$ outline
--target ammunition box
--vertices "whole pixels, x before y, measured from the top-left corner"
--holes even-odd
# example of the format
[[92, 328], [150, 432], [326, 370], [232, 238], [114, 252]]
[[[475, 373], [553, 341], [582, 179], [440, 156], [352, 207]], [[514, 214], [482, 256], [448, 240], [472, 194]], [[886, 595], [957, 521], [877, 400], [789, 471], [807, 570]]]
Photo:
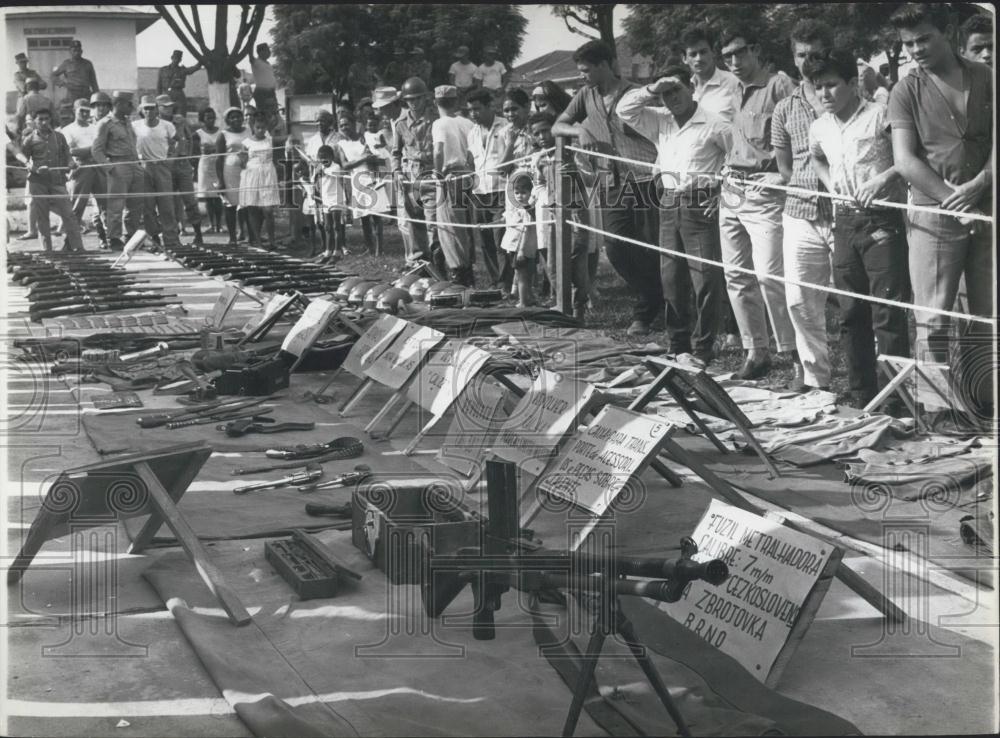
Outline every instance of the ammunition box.
[[438, 555], [455, 554], [459, 549], [480, 546], [480, 521], [465, 519], [460, 502], [440, 493], [441, 485], [429, 484], [421, 488], [395, 488], [386, 484], [373, 484], [356, 489], [352, 496], [352, 543], [367, 555], [393, 584], [418, 584], [422, 582], [425, 561], [432, 551]]
[[214, 383], [217, 395], [267, 396], [289, 386], [289, 367], [281, 358], [272, 358], [253, 363], [234, 365], [224, 370]]

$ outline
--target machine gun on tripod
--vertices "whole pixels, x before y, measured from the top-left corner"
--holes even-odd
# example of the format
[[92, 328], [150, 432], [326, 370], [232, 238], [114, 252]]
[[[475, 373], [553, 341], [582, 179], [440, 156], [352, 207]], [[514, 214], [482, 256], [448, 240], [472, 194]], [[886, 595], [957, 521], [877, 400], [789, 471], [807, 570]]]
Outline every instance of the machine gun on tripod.
[[607, 635], [619, 634], [683, 736], [691, 733], [636, 632], [620, 606], [620, 596], [641, 596], [666, 602], [678, 602], [689, 584], [699, 579], [718, 586], [730, 576], [727, 565], [719, 558], [699, 563], [691, 558], [698, 550], [693, 539], [686, 537], [681, 541], [681, 557], [674, 560], [638, 557], [620, 558], [610, 551], [607, 555], [546, 550], [527, 546], [520, 538], [516, 466], [506, 462], [492, 461], [486, 462], [488, 519], [484, 521], [480, 546], [463, 548], [447, 553], [435, 553], [431, 534], [425, 535], [420, 544], [422, 555], [421, 599], [427, 616], [438, 619], [468, 584], [474, 596], [473, 635], [477, 640], [492, 640], [495, 636], [494, 613], [500, 609], [503, 594], [513, 588], [534, 594], [563, 589], [595, 600], [591, 634], [562, 736], [573, 735]]

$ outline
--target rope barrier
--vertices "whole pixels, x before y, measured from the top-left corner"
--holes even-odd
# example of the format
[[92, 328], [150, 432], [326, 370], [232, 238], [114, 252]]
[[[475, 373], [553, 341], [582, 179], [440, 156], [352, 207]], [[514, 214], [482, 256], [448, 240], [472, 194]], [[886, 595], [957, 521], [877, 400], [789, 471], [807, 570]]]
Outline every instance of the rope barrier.
[[[851, 203], [855, 202], [853, 197], [840, 194], [762, 182], [751, 180], [748, 184], [743, 178], [723, 175], [713, 172], [670, 170], [664, 170], [655, 163], [644, 162], [567, 145], [566, 150], [657, 170], [658, 173], [683, 174], [710, 177], [725, 182], [740, 182], [740, 188], [768, 188], [801, 195], [822, 197]], [[942, 215], [971, 220], [993, 223], [994, 217], [982, 214], [947, 210], [939, 208], [882, 200], [873, 200], [871, 205]]]
[[581, 223], [574, 223], [574, 226], [612, 239], [646, 248], [666, 254], [722, 268], [726, 270], [737, 271], [754, 276], [759, 280], [767, 280], [781, 282], [828, 293], [905, 309], [991, 325], [997, 323], [997, 318], [977, 316], [901, 302], [884, 298], [845, 291], [838, 288], [806, 282], [782, 276], [772, 275], [710, 259], [700, 257], [622, 236]]
[[472, 224], [437, 221], [431, 221], [403, 216], [398, 216], [366, 209], [354, 208], [355, 212], [391, 219], [397, 221], [419, 223], [427, 225], [483, 230], [513, 227], [525, 227], [539, 225], [554, 225], [557, 221], [534, 221], [526, 223], [511, 224], [503, 223]]

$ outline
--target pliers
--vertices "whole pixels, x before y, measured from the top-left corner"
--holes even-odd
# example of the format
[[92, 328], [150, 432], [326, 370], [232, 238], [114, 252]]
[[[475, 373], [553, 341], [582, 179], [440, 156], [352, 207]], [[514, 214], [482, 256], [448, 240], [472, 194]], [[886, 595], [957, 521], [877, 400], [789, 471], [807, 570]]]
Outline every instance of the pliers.
[[274, 418], [263, 416], [250, 417], [237, 419], [224, 424], [217, 425], [216, 429], [225, 432], [228, 437], [239, 437], [251, 433], [275, 433], [287, 431], [301, 431], [312, 430], [316, 427], [314, 422], [276, 422]]

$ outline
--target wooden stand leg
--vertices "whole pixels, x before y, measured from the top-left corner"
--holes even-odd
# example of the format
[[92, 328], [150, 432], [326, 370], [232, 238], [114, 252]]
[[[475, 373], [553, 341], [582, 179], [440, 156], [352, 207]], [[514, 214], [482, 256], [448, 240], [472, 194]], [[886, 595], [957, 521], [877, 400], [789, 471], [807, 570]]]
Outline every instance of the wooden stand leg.
[[440, 416], [434, 415], [413, 438], [409, 444], [405, 447], [402, 453], [406, 456], [410, 456], [415, 450], [418, 445], [435, 424], [440, 420]]
[[[863, 412], [872, 412], [877, 410], [890, 396], [894, 394], [901, 385], [903, 385], [912, 372], [916, 365], [915, 361], [914, 363], [902, 371], [898, 372], [874, 398], [863, 408]], [[910, 408], [912, 412], [915, 408]]]
[[363, 431], [370, 433], [378, 424], [382, 422], [392, 408], [399, 400], [406, 396], [402, 390], [398, 390], [393, 394], [365, 427]]
[[43, 504], [31, 525], [21, 549], [9, 568], [7, 580], [8, 585], [16, 584], [22, 577], [24, 572], [48, 538], [48, 531], [64, 519], [65, 515], [53, 512]]
[[145, 484], [150, 496], [150, 501], [164, 521], [173, 532], [184, 549], [192, 560], [198, 573], [217, 599], [229, 617], [230, 621], [237, 625], [243, 625], [251, 621], [251, 617], [234, 591], [225, 583], [221, 572], [212, 561], [197, 536], [177, 509], [173, 500], [146, 462], [138, 462], [134, 467], [136, 472]]
[[683, 484], [682, 479], [668, 467], [657, 459], [653, 459], [649, 465], [674, 488], [680, 488]]
[[367, 392], [374, 384], [374, 381], [366, 377], [354, 390], [351, 394], [338, 409], [338, 414], [342, 417], [346, 415], [353, 407]]
[[[151, 542], [156, 532], [165, 521], [154, 509], [149, 518], [129, 545], [127, 553], [132, 554], [137, 554], [144, 550]], [[200, 471], [200, 466], [188, 465], [178, 477], [169, 492], [172, 500], [176, 500], [180, 498], [197, 476]]]

